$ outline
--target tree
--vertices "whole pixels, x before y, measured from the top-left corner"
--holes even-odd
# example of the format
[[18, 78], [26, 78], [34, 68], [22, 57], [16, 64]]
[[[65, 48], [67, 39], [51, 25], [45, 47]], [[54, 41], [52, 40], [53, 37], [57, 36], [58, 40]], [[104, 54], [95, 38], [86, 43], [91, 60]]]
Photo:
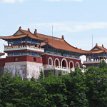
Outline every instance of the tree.
[[89, 101], [89, 107], [107, 107], [107, 68], [104, 68], [105, 64], [103, 65], [102, 66], [102, 62], [100, 68], [93, 67], [89, 68], [85, 74], [86, 76], [86, 84], [88, 88], [87, 97]]
[[107, 68], [107, 63], [104, 61], [106, 60], [102, 60], [100, 63], [99, 68]]
[[42, 82], [42, 83], [45, 88], [47, 92], [48, 103], [48, 107], [68, 107], [67, 103], [65, 102], [67, 102], [66, 91], [66, 87], [64, 83], [63, 83], [61, 78], [60, 77], [56, 77], [56, 76], [51, 75], [47, 77], [45, 77], [45, 78]]
[[66, 92], [67, 98], [67, 103], [69, 106], [70, 107], [87, 107], [88, 105], [88, 101], [86, 97], [86, 93], [87, 89], [85, 82], [85, 77], [84, 73], [82, 73], [80, 69], [77, 68], [75, 71], [76, 72], [71, 72], [71, 74], [65, 77], [64, 76], [64, 81], [66, 86], [67, 94]]
[[0, 105], [1, 103], [0, 107], [46, 107], [47, 105], [47, 97], [45, 88], [38, 82], [34, 81], [22, 80], [18, 77], [12, 77], [11, 75], [7, 74], [5, 75], [3, 75], [0, 79]]

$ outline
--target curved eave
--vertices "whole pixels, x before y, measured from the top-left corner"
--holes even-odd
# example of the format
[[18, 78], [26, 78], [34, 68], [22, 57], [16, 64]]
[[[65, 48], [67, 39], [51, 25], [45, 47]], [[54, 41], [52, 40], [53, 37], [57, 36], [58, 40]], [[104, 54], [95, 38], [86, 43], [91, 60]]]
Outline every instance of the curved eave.
[[[53, 42], [48, 42], [48, 44], [57, 49], [63, 50], [75, 53], [82, 55], [87, 52], [87, 51], [79, 49], [71, 45], [64, 40], [61, 39], [61, 43], [59, 41], [58, 45], [60, 43], [60, 44], [63, 43], [61, 44], [63, 45], [59, 45], [59, 46], [54, 43], [55, 42], [51, 43]], [[54, 46], [54, 44], [55, 44], [55, 45]], [[64, 45], [65, 45], [65, 46], [64, 47]]]
[[66, 41], [64, 39], [64, 41], [67, 45], [71, 47], [71, 49], [69, 49], [69, 51], [80, 54], [81, 55], [85, 54], [86, 53], [88, 52], [85, 50], [80, 49], [71, 45]]
[[85, 53], [85, 55], [96, 54], [98, 54], [107, 53], [107, 51], [97, 51], [93, 52], [91, 51], [87, 51], [89, 52]]
[[22, 38], [27, 37], [37, 40], [39, 40], [43, 41], [43, 39], [36, 37], [35, 38], [32, 34], [32, 36], [26, 35], [19, 35], [15, 36], [0, 36], [0, 39], [7, 40], [5, 41], [9, 40], [13, 40]]
[[63, 49], [56, 47], [52, 46], [54, 45], [48, 44], [49, 45], [54, 48], [57, 49], [64, 51], [66, 51], [76, 53], [80, 55], [86, 54], [85, 53], [85, 52], [81, 50], [83, 52], [80, 52], [80, 50], [76, 51], [69, 50], [67, 49]]
[[0, 36], [0, 39], [7, 40], [12, 40], [22, 38], [27, 36], [25, 35], [21, 35], [23, 36]]

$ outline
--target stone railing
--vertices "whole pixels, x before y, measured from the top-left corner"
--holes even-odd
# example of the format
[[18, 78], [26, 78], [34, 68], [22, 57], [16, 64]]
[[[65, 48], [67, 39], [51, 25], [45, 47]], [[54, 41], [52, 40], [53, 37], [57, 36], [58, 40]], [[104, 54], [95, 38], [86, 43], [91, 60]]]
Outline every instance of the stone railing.
[[91, 63], [89, 64], [94, 63], [100, 63], [102, 61], [98, 60], [91, 60], [87, 61], [84, 61], [83, 64], [88, 64]]
[[70, 68], [58, 66], [57, 67], [50, 65], [44, 65], [44, 70], [55, 70], [68, 71], [66, 72], [70, 73], [70, 71], [74, 71], [76, 69], [72, 68], [70, 70]]
[[27, 50], [25, 49], [30, 50], [36, 51], [43, 52], [44, 52], [44, 49], [42, 48], [37, 47], [33, 46], [4, 46], [4, 51], [8, 51], [19, 50]]

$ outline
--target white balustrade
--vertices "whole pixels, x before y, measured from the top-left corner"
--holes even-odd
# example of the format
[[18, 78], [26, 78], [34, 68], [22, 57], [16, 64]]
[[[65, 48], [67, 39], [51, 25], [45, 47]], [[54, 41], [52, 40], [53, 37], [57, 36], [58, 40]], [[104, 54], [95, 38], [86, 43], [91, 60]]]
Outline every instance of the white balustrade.
[[94, 63], [100, 63], [100, 60], [87, 60], [89, 61], [84, 61], [83, 64], [86, 64], [91, 63], [89, 64]]
[[52, 65], [44, 65], [44, 70], [56, 70], [67, 71], [65, 72], [70, 73], [70, 71], [74, 71], [74, 68], [71, 68], [70, 70], [70, 68], [58, 66], [56, 67]]
[[27, 50], [25, 49], [30, 50], [36, 51], [43, 52], [44, 52], [44, 49], [43, 48], [39, 48], [34, 46], [4, 46], [4, 51], [8, 51], [19, 50]]

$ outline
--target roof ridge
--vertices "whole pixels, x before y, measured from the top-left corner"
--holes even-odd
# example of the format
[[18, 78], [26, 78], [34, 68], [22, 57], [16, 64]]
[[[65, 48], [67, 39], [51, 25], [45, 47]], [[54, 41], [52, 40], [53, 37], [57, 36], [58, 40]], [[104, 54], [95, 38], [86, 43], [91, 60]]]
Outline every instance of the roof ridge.
[[48, 35], [40, 33], [36, 33], [39, 35], [39, 34], [50, 38], [54, 38], [62, 40], [63, 39], [55, 36], [49, 35]]
[[27, 30], [20, 29], [20, 31], [22, 31], [24, 33], [29, 32], [27, 33], [33, 34], [32, 31], [31, 33], [29, 29]]

